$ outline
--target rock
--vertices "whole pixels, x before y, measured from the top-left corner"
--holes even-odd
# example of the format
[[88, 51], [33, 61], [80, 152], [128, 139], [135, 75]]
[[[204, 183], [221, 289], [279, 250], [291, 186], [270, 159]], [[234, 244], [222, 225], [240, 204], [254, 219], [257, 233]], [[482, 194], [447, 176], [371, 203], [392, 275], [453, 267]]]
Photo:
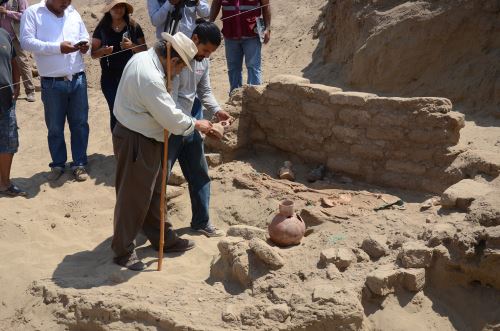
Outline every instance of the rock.
[[465, 219], [466, 220], [471, 222], [475, 222], [487, 227], [492, 227], [500, 225], [500, 192], [496, 191], [492, 191], [484, 196], [477, 199], [473, 201], [469, 209], [470, 210]]
[[95, 13], [91, 13], [91, 17], [94, 19], [98, 19], [98, 17]]
[[341, 277], [341, 274], [339, 270], [335, 264], [329, 264], [326, 271], [327, 277], [328, 279], [333, 280], [338, 278]]
[[174, 166], [172, 169], [168, 179], [168, 184], [170, 185], [179, 186], [185, 183], [186, 181], [182, 173], [182, 171], [178, 165], [174, 165]]
[[315, 302], [325, 303], [328, 302], [334, 302], [336, 294], [339, 290], [339, 289], [331, 285], [320, 285], [316, 287], [315, 287], [313, 291], [312, 301]]
[[356, 257], [358, 263], [364, 262], [368, 262], [370, 261], [370, 257], [366, 252], [361, 249], [355, 248], [352, 249], [352, 250]]
[[67, 213], [63, 216], [66, 218], [70, 218], [71, 216], [71, 214], [69, 213]]
[[429, 199], [428, 199], [421, 204], [420, 206], [420, 210], [422, 211], [427, 210], [431, 208], [440, 204], [440, 198], [438, 197], [434, 197]]
[[182, 195], [184, 192], [184, 188], [179, 186], [177, 186], [167, 185], [167, 193], [166, 198], [167, 200], [171, 200]]
[[356, 257], [350, 249], [344, 248], [332, 248], [324, 250], [320, 253], [320, 263], [325, 266], [328, 266], [328, 264], [332, 263], [336, 265], [338, 269], [342, 271], [348, 268], [352, 263], [356, 261]]
[[423, 244], [419, 242], [408, 242], [403, 245], [402, 250], [398, 257], [402, 264], [406, 268], [425, 268], [430, 266], [432, 262], [433, 250], [427, 247]]
[[237, 314], [235, 309], [234, 306], [227, 306], [222, 313], [222, 319], [223, 321], [228, 323], [235, 322], [238, 320], [238, 314]]
[[265, 312], [265, 316], [266, 318], [277, 322], [284, 323], [290, 314], [290, 311], [288, 305], [284, 304], [280, 304], [278, 305], [274, 305], [267, 308]]
[[207, 153], [209, 154], [205, 154], [206, 159], [209, 167], [215, 167], [220, 165], [221, 163], [222, 165], [222, 158], [220, 154], [218, 153]]
[[243, 325], [254, 326], [256, 326], [262, 324], [261, 314], [260, 310], [256, 307], [251, 305], [246, 305], [248, 306], [244, 306], [240, 314], [240, 318]]
[[267, 240], [267, 231], [264, 230], [256, 227], [244, 225], [235, 225], [228, 228], [227, 232], [227, 236], [238, 237], [240, 237], [246, 239], [246, 240], [250, 240], [254, 238], [258, 238], [263, 240]]
[[321, 211], [315, 208], [305, 208], [300, 211], [300, 216], [306, 225], [307, 227], [312, 226], [316, 226], [324, 223], [328, 221], [329, 217], [321, 212]]
[[51, 223], [51, 227], [52, 229], [56, 228], [56, 224], [55, 223]]
[[486, 184], [482, 183], [469, 179], [465, 179], [451, 186], [444, 191], [441, 197], [441, 203], [443, 207], [448, 208], [456, 208], [460, 210], [466, 211], [469, 207], [473, 201], [491, 192], [493, 189], [492, 187]]
[[377, 259], [387, 254], [389, 249], [387, 245], [387, 239], [385, 236], [377, 235], [369, 235], [369, 237], [365, 238], [362, 243], [361, 247], [372, 259]]
[[402, 283], [403, 287], [409, 291], [413, 292], [417, 292], [423, 289], [425, 282], [425, 268], [419, 269], [401, 269]]
[[249, 249], [248, 242], [241, 238], [227, 237], [218, 242], [218, 247], [220, 254], [220, 259], [211, 265], [211, 275], [217, 278], [224, 278], [228, 277], [237, 281], [243, 286], [246, 287], [250, 285], [253, 280], [250, 267], [248, 252]]
[[249, 243], [250, 248], [259, 258], [262, 261], [273, 268], [277, 269], [282, 267], [285, 263], [281, 256], [276, 250], [261, 239], [257, 238], [253, 238]]
[[399, 270], [391, 269], [377, 269], [369, 274], [366, 279], [366, 285], [372, 293], [380, 296], [384, 296], [391, 293], [394, 293], [396, 288], [398, 284], [398, 279], [401, 273]]

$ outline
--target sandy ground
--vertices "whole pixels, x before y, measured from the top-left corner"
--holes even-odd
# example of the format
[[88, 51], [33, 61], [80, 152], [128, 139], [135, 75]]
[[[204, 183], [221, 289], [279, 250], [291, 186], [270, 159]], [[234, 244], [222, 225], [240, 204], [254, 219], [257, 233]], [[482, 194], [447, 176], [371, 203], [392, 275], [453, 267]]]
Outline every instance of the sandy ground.
[[[20, 129], [20, 149], [14, 160], [12, 175], [14, 182], [28, 191], [29, 198], [0, 198], [0, 285], [0, 330], [65, 330], [69, 326], [58, 323], [67, 312], [45, 305], [51, 296], [46, 293], [42, 296], [39, 292], [53, 290], [56, 296], [61, 294], [81, 296], [89, 302], [108, 301], [122, 305], [141, 302], [148, 309], [159, 309], [166, 306], [175, 325], [200, 330], [225, 328], [219, 316], [226, 302], [242, 303], [250, 300], [247, 292], [235, 293], [220, 282], [210, 283], [210, 263], [218, 255], [217, 240], [191, 235], [185, 228], [189, 225], [190, 211], [189, 199], [186, 192], [169, 204], [169, 218], [185, 237], [195, 240], [198, 248], [183, 255], [167, 255], [164, 272], [155, 272], [155, 252], [146, 244], [139, 248], [139, 254], [149, 263], [148, 271], [141, 273], [125, 272], [111, 262], [112, 254], [109, 247], [115, 198], [114, 191], [114, 162], [108, 122], [108, 110], [98, 84], [97, 64], [89, 65], [90, 140], [88, 149], [90, 181], [75, 183], [67, 173], [56, 184], [47, 181], [49, 157], [42, 104], [38, 93], [36, 103], [18, 102], [17, 112]], [[272, 217], [277, 201], [287, 195], [286, 185], [274, 184], [276, 193], [269, 196], [257, 196], [250, 191], [235, 189], [231, 181], [235, 177], [257, 172], [274, 176], [275, 169], [283, 160], [278, 155], [257, 155], [210, 170], [214, 179], [211, 212], [214, 223], [224, 229], [233, 224], [243, 223], [264, 227]], [[264, 76], [266, 80], [278, 73], [299, 74], [312, 60], [312, 50], [317, 46], [310, 33], [324, 0], [311, 0], [306, 6], [300, 0], [275, 0], [273, 42], [264, 48]], [[377, 215], [358, 212], [347, 222], [328, 224], [303, 241], [316, 253], [327, 245], [329, 238], [340, 233], [347, 236], [349, 245], [357, 243], [365, 231], [387, 231], [415, 237], [412, 231], [420, 229], [428, 216], [418, 213], [418, 204], [428, 196], [404, 192], [390, 192], [403, 196], [409, 203], [407, 211], [395, 211]], [[371, 321], [377, 330], [446, 330], [461, 329], [459, 318], [439, 314], [439, 304], [422, 297], [417, 305], [427, 309], [401, 308], [396, 304], [387, 303], [388, 309], [375, 313]], [[468, 122], [463, 132], [463, 143], [473, 145], [478, 149], [500, 151], [500, 131], [498, 124], [488, 119], [478, 118]], [[224, 100], [228, 88], [223, 47], [213, 57], [212, 83], [218, 99]], [[89, 18], [96, 1], [75, 1], [85, 19]], [[129, 321], [126, 325], [118, 323], [109, 328], [148, 330], [152, 328]], [[362, 191], [369, 187], [360, 182], [348, 187], [339, 187], [348, 192]], [[136, 17], [141, 18], [143, 26], [148, 26], [143, 6], [138, 8]], [[446, 222], [460, 222], [462, 215], [447, 215]], [[374, 222], [366, 227], [355, 223], [364, 218]], [[400, 322], [394, 324], [393, 315], [401, 316]], [[367, 202], [357, 201], [353, 207], [357, 208]], [[310, 260], [302, 263], [314, 266], [316, 261]], [[303, 177], [307, 168], [300, 168], [299, 172]], [[331, 182], [327, 189], [339, 188]], [[408, 327], [397, 327], [404, 322]], [[95, 26], [95, 19], [88, 26]], [[319, 196], [309, 197], [315, 201]]]

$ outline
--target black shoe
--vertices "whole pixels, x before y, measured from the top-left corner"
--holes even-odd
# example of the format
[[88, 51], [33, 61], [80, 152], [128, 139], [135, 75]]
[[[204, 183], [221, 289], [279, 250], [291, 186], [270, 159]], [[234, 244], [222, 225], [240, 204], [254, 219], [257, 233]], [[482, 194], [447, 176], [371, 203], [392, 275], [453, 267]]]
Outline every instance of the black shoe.
[[[165, 253], [184, 252], [192, 249], [195, 247], [195, 243], [193, 241], [186, 239], [179, 238], [173, 246], [163, 248], [163, 252]], [[159, 250], [159, 247], [155, 246], [152, 247], [157, 251]]]
[[13, 184], [12, 184], [5, 190], [0, 191], [0, 194], [9, 196], [14, 197], [19, 197], [19, 196], [23, 197], [27, 197], [27, 193], [15, 185]]
[[115, 257], [114, 260], [115, 263], [130, 270], [136, 271], [140, 271], [145, 270], [146, 266], [137, 256], [135, 252], [132, 253], [132, 254], [124, 256], [119, 257]]

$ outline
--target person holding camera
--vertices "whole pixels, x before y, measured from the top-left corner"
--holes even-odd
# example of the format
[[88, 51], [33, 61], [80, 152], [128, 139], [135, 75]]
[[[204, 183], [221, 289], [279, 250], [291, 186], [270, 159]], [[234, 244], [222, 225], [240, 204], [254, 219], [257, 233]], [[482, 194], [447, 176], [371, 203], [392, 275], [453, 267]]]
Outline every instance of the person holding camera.
[[116, 124], [116, 119], [113, 113], [114, 104], [119, 83], [126, 65], [135, 53], [141, 52], [147, 50], [144, 34], [141, 26], [130, 17], [135, 9], [126, 1], [112, 0], [108, 0], [103, 9], [104, 16], [96, 27], [92, 37], [92, 49], [91, 54], [94, 59], [99, 58], [102, 72], [100, 82], [102, 91], [108, 104], [110, 115], [110, 127], [112, 132]]
[[177, 32], [182, 32], [187, 36], [191, 36], [196, 26], [196, 22], [197, 16], [204, 18], [208, 18], [210, 11], [210, 7], [207, 0], [147, 0], [149, 15], [152, 23], [156, 28], [156, 35], [159, 40], [162, 32], [167, 32], [173, 34]]
[[252, 85], [262, 85], [261, 54], [262, 43], [266, 44], [270, 41], [271, 25], [271, 17], [270, 0], [213, 0], [211, 8], [210, 21], [214, 22], [222, 8], [223, 32], [230, 87], [230, 93], [235, 89], [242, 86], [242, 71], [243, 59], [245, 59], [248, 75], [247, 80], [247, 84]]
[[33, 53], [41, 77], [42, 97], [45, 113], [45, 120], [48, 130], [48, 143], [52, 161], [49, 165], [52, 169], [48, 179], [52, 181], [59, 179], [64, 172], [67, 156], [66, 144], [64, 134], [65, 123], [67, 118], [71, 135], [71, 148], [73, 160], [70, 165], [76, 181], [85, 181], [88, 177], [85, 167], [87, 163], [87, 149], [89, 136], [87, 83], [83, 55], [89, 52], [89, 35], [80, 15], [68, 0], [47, 0], [31, 6], [25, 11], [21, 19], [21, 36], [20, 40], [22, 48]]

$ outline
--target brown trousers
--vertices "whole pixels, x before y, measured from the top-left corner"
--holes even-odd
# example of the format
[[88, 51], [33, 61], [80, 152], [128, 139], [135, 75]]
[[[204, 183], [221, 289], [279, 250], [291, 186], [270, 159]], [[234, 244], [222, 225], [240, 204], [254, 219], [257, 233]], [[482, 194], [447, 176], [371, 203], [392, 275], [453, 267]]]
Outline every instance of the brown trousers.
[[33, 80], [32, 72], [30, 64], [30, 59], [27, 53], [21, 47], [19, 40], [16, 38], [13, 39], [13, 44], [16, 54], [16, 61], [20, 70], [21, 76], [24, 86], [26, 94], [31, 93], [35, 91], [35, 86]]
[[[114, 214], [114, 233], [111, 247], [117, 257], [126, 256], [132, 253], [135, 248], [134, 241], [141, 228], [155, 249], [159, 247], [161, 186], [162, 159], [163, 153], [163, 144], [128, 129], [118, 122], [113, 131], [113, 145], [115, 157], [117, 162], [115, 187], [116, 191], [116, 204]], [[165, 248], [173, 246], [177, 240], [177, 236], [171, 225], [168, 221], [165, 225]]]

